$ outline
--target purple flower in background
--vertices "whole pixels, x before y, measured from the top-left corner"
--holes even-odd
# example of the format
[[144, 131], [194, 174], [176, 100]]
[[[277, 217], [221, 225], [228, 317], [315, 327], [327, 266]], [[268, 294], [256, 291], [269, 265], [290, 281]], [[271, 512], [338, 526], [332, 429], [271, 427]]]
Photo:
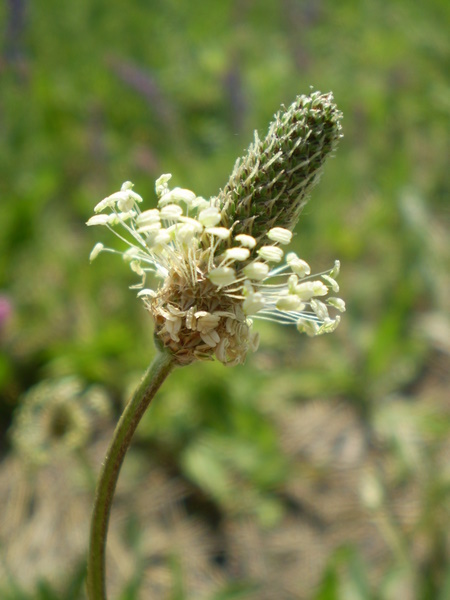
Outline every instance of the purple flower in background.
[[11, 316], [12, 314], [12, 304], [8, 297], [0, 294], [0, 327], [1, 329]]

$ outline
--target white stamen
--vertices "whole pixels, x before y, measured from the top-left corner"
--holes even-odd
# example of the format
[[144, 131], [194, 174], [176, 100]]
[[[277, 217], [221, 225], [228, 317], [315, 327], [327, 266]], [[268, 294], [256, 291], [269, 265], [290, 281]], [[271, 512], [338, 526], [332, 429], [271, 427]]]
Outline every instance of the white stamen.
[[169, 204], [174, 203], [183, 202], [189, 206], [195, 201], [196, 196], [193, 191], [177, 187], [169, 191], [168, 191], [161, 196], [157, 206], [163, 207]]
[[332, 306], [341, 312], [345, 312], [346, 308], [345, 301], [340, 298], [332, 297], [328, 297], [327, 300], [328, 304]]
[[312, 308], [314, 312], [321, 321], [324, 321], [329, 318], [328, 310], [325, 304], [321, 301], [313, 298], [310, 302], [311, 308]]
[[[141, 203], [143, 202], [143, 198], [141, 196], [130, 189], [129, 188], [128, 193], [129, 198], [133, 199], [135, 203]], [[131, 185], [133, 185], [132, 183]]]
[[234, 261], [244, 261], [248, 259], [250, 255], [250, 251], [246, 248], [242, 248], [234, 247], [235, 248], [230, 248], [225, 251], [225, 255], [226, 259], [230, 259]]
[[307, 262], [301, 259], [293, 252], [287, 254], [286, 261], [290, 268], [295, 273], [301, 278], [305, 276], [310, 274], [311, 270]]
[[177, 220], [178, 217], [182, 215], [183, 211], [183, 210], [180, 206], [173, 204], [169, 204], [162, 207], [160, 211], [161, 219], [168, 220], [170, 219]]
[[210, 201], [206, 200], [202, 197], [198, 196], [192, 204], [191, 206], [192, 208], [196, 208], [201, 211], [202, 210], [211, 206]]
[[291, 294], [287, 294], [289, 295], [280, 296], [276, 303], [276, 309], [283, 311], [294, 311], [301, 310], [304, 306], [298, 296]]
[[131, 192], [127, 191], [122, 193], [124, 197], [119, 199], [117, 203], [117, 208], [118, 206], [119, 211], [126, 212], [131, 211], [134, 207], [136, 201]]
[[260, 292], [255, 292], [253, 287], [249, 281], [244, 282], [243, 292], [245, 297], [243, 304], [243, 309], [245, 314], [248, 315], [256, 314], [266, 306], [266, 302], [262, 293]]
[[293, 234], [290, 230], [283, 228], [279, 227], [275, 227], [268, 231], [267, 237], [273, 241], [282, 244], [288, 244], [291, 242]]
[[274, 246], [262, 246], [257, 252], [260, 257], [270, 262], [279, 262], [282, 260], [284, 252], [281, 248]]
[[203, 232], [203, 228], [202, 224], [198, 222], [199, 221], [195, 219], [190, 217], [184, 216], [180, 216], [179, 218], [178, 216], [178, 221], [182, 223], [188, 224], [195, 230], [196, 234], [201, 233]]
[[223, 227], [209, 227], [205, 229], [205, 232], [218, 238], [224, 240], [229, 238], [231, 234], [230, 230]]
[[146, 288], [138, 292], [137, 297], [148, 297], [155, 298], [157, 295], [155, 291], [151, 289]]
[[257, 242], [256, 243], [256, 239], [253, 236], [245, 234], [238, 234], [234, 239], [243, 246], [248, 248], [251, 249], [255, 247]]
[[218, 333], [214, 330], [212, 330], [206, 333], [200, 333], [201, 338], [209, 347], [214, 348], [220, 341], [220, 337]]
[[96, 244], [95, 245], [90, 254], [89, 259], [91, 263], [100, 253], [101, 253], [104, 248], [104, 245], [100, 242]]
[[218, 360], [224, 363], [226, 362], [227, 358], [227, 354], [226, 352], [230, 342], [229, 341], [226, 337], [223, 337], [219, 342], [216, 347], [215, 350], [215, 354]]
[[157, 222], [160, 222], [160, 213], [158, 209], [151, 209], [144, 211], [136, 217], [136, 223], [139, 227], [143, 226]]
[[307, 301], [316, 296], [324, 296], [328, 293], [328, 289], [323, 282], [317, 280], [315, 281], [309, 281], [298, 284], [295, 288], [296, 293], [302, 301]]
[[127, 262], [129, 262], [137, 258], [140, 254], [140, 250], [136, 247], [132, 246], [122, 253], [123, 260]]
[[180, 340], [178, 334], [180, 330], [182, 325], [182, 321], [181, 318], [176, 318], [174, 319], [167, 319], [165, 322], [165, 327], [169, 334], [172, 340], [179, 342]]
[[335, 293], [338, 293], [339, 291], [339, 286], [336, 280], [332, 277], [326, 274], [323, 274], [322, 277], [327, 283], [329, 283], [332, 289]]
[[263, 295], [259, 292], [253, 292], [246, 297], [243, 302], [243, 310], [246, 315], [253, 315], [257, 313], [263, 309], [266, 305]]
[[163, 174], [156, 180], [155, 185], [155, 190], [158, 197], [162, 196], [168, 191], [168, 187], [167, 182], [171, 179], [172, 175], [170, 174]]
[[112, 208], [114, 207], [116, 203], [116, 199], [111, 196], [108, 197], [100, 201], [94, 208], [94, 212], [96, 213], [100, 212], [106, 208]]
[[228, 286], [236, 281], [236, 275], [234, 269], [230, 267], [220, 267], [210, 271], [208, 277], [212, 283], [218, 286]]
[[245, 266], [243, 270], [244, 275], [250, 279], [260, 281], [266, 278], [270, 270], [269, 266], [265, 263], [258, 262], [254, 262]]
[[110, 219], [110, 215], [105, 215], [101, 214], [103, 215], [95, 215], [89, 218], [89, 219], [86, 223], [87, 226], [103, 225], [107, 225], [108, 224]]
[[146, 225], [140, 226], [137, 230], [138, 233], [148, 233], [160, 230], [162, 226], [160, 221], [159, 221], [151, 223], [147, 223]]
[[340, 271], [340, 261], [338, 260], [336, 260], [334, 264], [334, 265], [333, 269], [329, 272], [329, 276], [333, 278], [335, 278], [339, 275]]
[[318, 323], [314, 320], [310, 320], [301, 318], [297, 322], [297, 329], [300, 333], [304, 332], [310, 337], [317, 335], [319, 331], [319, 327]]
[[144, 272], [139, 261], [140, 260], [132, 260], [130, 263], [130, 267], [132, 271], [136, 272], [138, 275], [143, 276], [144, 274]]
[[195, 228], [190, 224], [179, 224], [176, 230], [176, 239], [182, 243], [187, 245], [192, 241], [196, 234]]
[[221, 216], [219, 210], [215, 207], [210, 207], [203, 210], [199, 213], [198, 218], [199, 222], [206, 227], [214, 227], [221, 221]]
[[194, 315], [195, 311], [195, 307], [192, 307], [187, 311], [186, 316], [186, 327], [187, 329], [195, 331], [196, 329], [196, 320]]
[[215, 329], [218, 325], [220, 321], [220, 317], [214, 314], [212, 314], [206, 311], [199, 311], [194, 315], [197, 319], [197, 330], [203, 333], [207, 333]]

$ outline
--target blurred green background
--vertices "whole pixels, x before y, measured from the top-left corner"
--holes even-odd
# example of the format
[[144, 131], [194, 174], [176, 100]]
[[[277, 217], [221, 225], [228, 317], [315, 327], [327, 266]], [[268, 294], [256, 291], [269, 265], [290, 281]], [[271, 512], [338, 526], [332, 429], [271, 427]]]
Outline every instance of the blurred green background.
[[450, 8], [442, 0], [414, 3], [407, 0], [232, 0], [128, 0], [79, 0], [75, 2], [7, 0], [0, 7], [3, 34], [0, 53], [0, 596], [9, 600], [77, 600], [83, 598], [84, 561], [95, 478], [123, 402], [154, 354], [151, 321], [129, 285], [136, 281], [125, 263], [105, 254], [90, 267], [87, 255], [97, 241], [110, 242], [104, 232], [84, 227], [96, 203], [130, 179], [150, 207], [155, 205], [154, 180], [162, 173], [173, 172], [173, 183], [209, 198], [225, 184], [236, 158], [246, 149], [256, 128], [263, 136], [274, 112], [311, 88], [332, 92], [343, 114], [344, 138], [300, 219], [293, 247], [318, 272], [342, 260], [341, 293], [348, 307], [335, 334], [311, 340], [288, 328], [257, 322], [262, 339], [259, 351], [242, 366], [227, 370], [219, 363], [200, 363], [173, 373], [142, 422], [122, 472], [113, 513], [108, 548], [108, 581], [111, 599], [218, 600], [445, 600], [450, 598], [450, 472], [449, 339], [446, 222], [448, 218], [448, 31]]

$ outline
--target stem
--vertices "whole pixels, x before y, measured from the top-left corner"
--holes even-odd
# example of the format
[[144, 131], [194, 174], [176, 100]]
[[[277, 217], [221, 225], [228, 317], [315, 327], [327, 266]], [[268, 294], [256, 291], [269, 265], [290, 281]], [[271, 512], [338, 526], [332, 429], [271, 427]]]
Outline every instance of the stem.
[[106, 540], [110, 513], [115, 490], [121, 466], [133, 435], [144, 413], [158, 390], [174, 366], [173, 357], [165, 352], [158, 353], [149, 367], [142, 380], [126, 407], [118, 423], [104, 461], [98, 482], [91, 523], [91, 533], [87, 572], [87, 591], [89, 600], [106, 600], [105, 569]]

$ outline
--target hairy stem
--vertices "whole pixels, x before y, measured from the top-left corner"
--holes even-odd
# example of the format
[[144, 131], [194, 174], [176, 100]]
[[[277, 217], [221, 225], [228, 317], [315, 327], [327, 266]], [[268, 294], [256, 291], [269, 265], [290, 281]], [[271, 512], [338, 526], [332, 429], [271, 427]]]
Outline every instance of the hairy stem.
[[97, 486], [95, 501], [92, 515], [90, 545], [88, 558], [87, 577], [87, 591], [89, 600], [106, 600], [105, 566], [106, 540], [110, 513], [115, 490], [121, 466], [133, 435], [144, 413], [158, 390], [174, 366], [173, 358], [170, 354], [163, 352], [158, 353], [126, 407], [118, 423], [104, 461]]

